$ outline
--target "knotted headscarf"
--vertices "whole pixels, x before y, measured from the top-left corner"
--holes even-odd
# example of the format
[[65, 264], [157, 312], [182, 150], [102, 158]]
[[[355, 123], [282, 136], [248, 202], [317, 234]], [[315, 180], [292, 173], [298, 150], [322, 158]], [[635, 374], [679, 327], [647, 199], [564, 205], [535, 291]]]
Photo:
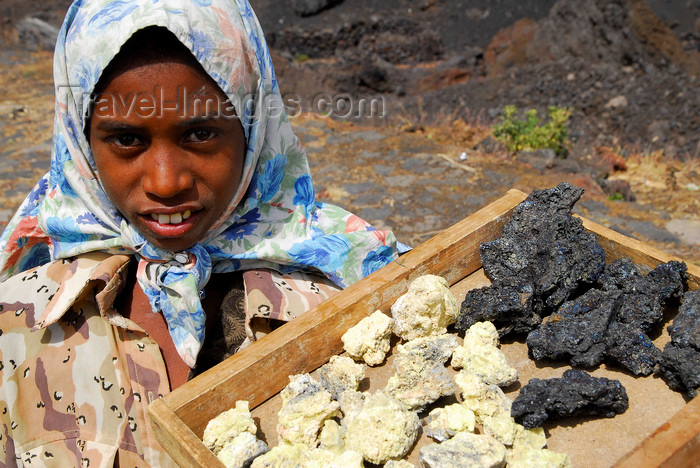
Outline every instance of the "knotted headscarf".
[[[259, 24], [247, 0], [76, 0], [70, 7], [57, 41], [54, 62], [56, 101], [51, 168], [25, 199], [0, 239], [0, 280], [54, 259], [67, 258], [90, 251], [134, 254], [138, 260], [137, 278], [155, 311], [164, 313], [173, 340], [183, 360], [192, 367], [203, 341], [205, 317], [199, 297], [211, 274], [258, 268], [270, 268], [282, 272], [311, 269], [323, 273], [340, 287], [349, 285], [396, 258], [397, 252], [406, 248], [388, 231], [379, 231], [340, 207], [316, 202], [306, 155], [291, 128], [276, 81], [269, 52]], [[237, 190], [224, 213], [200, 242], [183, 252], [171, 252], [154, 247], [122, 217], [101, 186], [90, 147], [84, 133], [90, 97], [102, 73], [121, 47], [136, 31], [151, 26], [163, 26], [176, 35], [229, 98], [242, 122], [247, 144], [243, 173]]]

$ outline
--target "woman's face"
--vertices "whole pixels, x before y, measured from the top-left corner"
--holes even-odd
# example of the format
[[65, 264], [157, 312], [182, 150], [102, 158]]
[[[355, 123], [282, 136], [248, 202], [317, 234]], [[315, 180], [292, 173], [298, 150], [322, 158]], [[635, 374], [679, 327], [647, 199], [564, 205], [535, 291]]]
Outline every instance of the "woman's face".
[[192, 66], [177, 61], [134, 66], [116, 74], [96, 97], [90, 123], [89, 139], [100, 179], [107, 194], [126, 219], [155, 246], [172, 251], [184, 250], [201, 240], [227, 207], [239, 185], [246, 151], [246, 144], [242, 126], [227, 98], [211, 78]]

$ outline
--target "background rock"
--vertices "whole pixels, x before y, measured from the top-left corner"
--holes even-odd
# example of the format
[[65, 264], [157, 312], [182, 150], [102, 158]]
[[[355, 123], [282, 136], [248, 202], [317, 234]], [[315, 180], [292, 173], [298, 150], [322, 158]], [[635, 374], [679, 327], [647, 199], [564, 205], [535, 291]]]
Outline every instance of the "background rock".
[[57, 27], [37, 17], [26, 17], [17, 24], [16, 29], [18, 37], [18, 41], [30, 50], [52, 50], [55, 46], [59, 31]]
[[342, 2], [342, 0], [292, 0], [293, 9], [297, 15], [304, 17], [314, 15], [325, 9], [330, 8]]
[[686, 243], [691, 244], [700, 245], [700, 220], [686, 219], [673, 219], [666, 224], [666, 229], [680, 238]]

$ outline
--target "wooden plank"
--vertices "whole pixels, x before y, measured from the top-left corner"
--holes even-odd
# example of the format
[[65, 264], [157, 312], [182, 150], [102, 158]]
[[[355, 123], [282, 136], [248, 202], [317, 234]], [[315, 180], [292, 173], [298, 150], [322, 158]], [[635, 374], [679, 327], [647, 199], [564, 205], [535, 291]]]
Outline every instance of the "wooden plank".
[[212, 452], [206, 448], [201, 439], [195, 435], [187, 425], [166, 405], [162, 399], [157, 399], [150, 404], [148, 409], [154, 431], [159, 442], [176, 462], [182, 467], [195, 467], [224, 468], [224, 466]]
[[658, 467], [671, 468], [698, 468], [700, 464], [700, 396], [693, 399], [667, 422], [661, 426], [650, 436], [617, 463], [613, 468], [654, 468]]
[[[289, 375], [312, 371], [327, 361], [329, 357], [342, 351], [341, 336], [352, 326], [378, 309], [386, 310], [407, 288], [410, 281], [419, 276], [430, 273], [443, 276], [452, 285], [480, 267], [479, 244], [499, 235], [503, 224], [515, 206], [527, 196], [518, 190], [511, 190], [503, 197], [369, 276], [267, 336], [162, 398], [161, 402], [189, 427], [196, 436], [201, 437], [206, 423], [224, 409], [234, 407], [236, 400], [248, 400], [251, 407], [255, 407], [281, 390], [288, 382]], [[170, 427], [162, 420], [154, 425], [157, 440], [168, 442]], [[152, 417], [157, 418], [164, 414], [151, 412]]]
[[[598, 236], [598, 241], [606, 252], [606, 256], [610, 259], [614, 259], [626, 256], [636, 263], [654, 267], [659, 264], [674, 260], [677, 261], [683, 261], [682, 259], [668, 254], [639, 241], [623, 235], [615, 231], [581, 217], [584, 227]], [[689, 289], [694, 290], [700, 288], [700, 266], [690, 263], [686, 263], [689, 275], [688, 284]]]

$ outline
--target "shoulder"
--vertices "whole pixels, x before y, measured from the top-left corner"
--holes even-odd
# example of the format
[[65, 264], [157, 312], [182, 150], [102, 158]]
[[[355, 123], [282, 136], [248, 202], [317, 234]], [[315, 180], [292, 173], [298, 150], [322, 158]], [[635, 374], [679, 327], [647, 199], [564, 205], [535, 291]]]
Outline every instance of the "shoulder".
[[51, 263], [45, 264], [12, 276], [0, 284], [0, 324], [3, 329], [12, 325], [21, 326], [23, 321], [25, 326], [32, 327], [34, 321], [39, 317], [60, 287], [62, 279], [70, 269], [70, 261], [60, 260]]
[[102, 253], [91, 253], [68, 259], [57, 260], [17, 274], [0, 283], [0, 326], [5, 327], [14, 325], [31, 328], [48, 319], [46, 315], [51, 309], [56, 314], [62, 315], [77, 299], [81, 297], [92, 282], [101, 280], [106, 282], [119, 271], [120, 267], [128, 263], [128, 257], [111, 255]]

